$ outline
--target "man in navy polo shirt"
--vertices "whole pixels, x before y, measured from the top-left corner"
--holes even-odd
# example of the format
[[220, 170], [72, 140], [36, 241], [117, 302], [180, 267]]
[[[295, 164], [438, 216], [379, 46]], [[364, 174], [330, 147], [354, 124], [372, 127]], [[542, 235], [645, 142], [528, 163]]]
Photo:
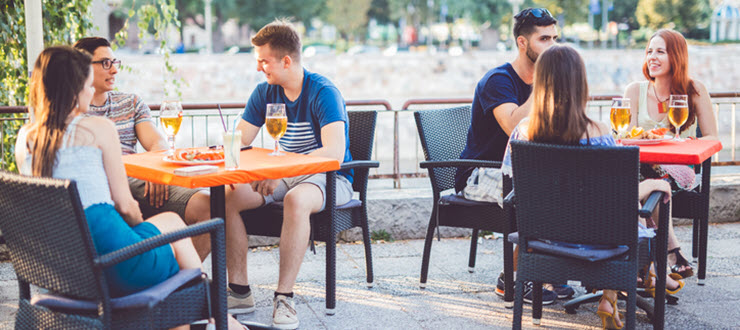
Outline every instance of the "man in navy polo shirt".
[[[549, 11], [543, 8], [527, 8], [516, 15], [513, 31], [519, 53], [515, 60], [490, 70], [477, 84], [472, 105], [471, 124], [468, 131], [466, 146], [459, 158], [498, 161], [502, 160], [511, 133], [521, 120], [527, 117], [532, 107], [531, 95], [535, 63], [540, 53], [555, 43], [558, 36], [556, 26], [557, 20], [553, 18]], [[458, 168], [455, 178], [455, 191], [465, 192], [464, 197], [472, 199], [484, 198], [487, 189], [478, 186], [478, 172], [472, 168]], [[543, 289], [543, 304], [552, 304], [558, 297], [565, 298], [572, 296], [574, 292], [572, 288], [565, 286], [554, 286], [555, 292]], [[498, 280], [496, 294], [504, 295], [504, 278], [502, 272]], [[524, 302], [532, 303], [531, 282], [526, 284]], [[496, 183], [490, 182], [485, 185], [492, 185]]]
[[[301, 38], [289, 23], [282, 21], [274, 21], [261, 29], [252, 39], [257, 61], [257, 70], [264, 73], [267, 81], [258, 85], [250, 96], [238, 127], [242, 132], [242, 144], [247, 145], [252, 143], [260, 128], [265, 123], [266, 107], [268, 103], [285, 103], [288, 121], [286, 134], [279, 141], [283, 149], [287, 151], [337, 159], [340, 163], [352, 160], [349, 149], [348, 118], [343, 97], [337, 88], [325, 77], [305, 70], [301, 63]], [[273, 326], [284, 329], [295, 329], [299, 324], [293, 301], [293, 287], [309, 242], [310, 228], [309, 216], [320, 211], [325, 207], [326, 173], [276, 180], [265, 180], [237, 186], [226, 193], [226, 224], [227, 262], [229, 282], [228, 304], [230, 312], [237, 314], [254, 311], [254, 299], [248, 284], [246, 256], [248, 248], [247, 236], [239, 211], [253, 209], [277, 201], [284, 201], [284, 216], [280, 244], [280, 266], [278, 284], [273, 301]], [[348, 202], [352, 196], [352, 171], [338, 171], [336, 183], [336, 204], [340, 205]]]

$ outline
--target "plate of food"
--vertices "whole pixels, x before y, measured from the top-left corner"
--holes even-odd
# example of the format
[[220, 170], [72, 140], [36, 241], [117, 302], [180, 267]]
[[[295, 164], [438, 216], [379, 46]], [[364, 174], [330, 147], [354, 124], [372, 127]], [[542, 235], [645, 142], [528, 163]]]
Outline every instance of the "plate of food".
[[652, 145], [659, 144], [665, 141], [672, 139], [672, 136], [665, 135], [669, 129], [667, 128], [655, 128], [647, 131], [640, 127], [634, 127], [628, 134], [627, 138], [621, 140], [623, 145]]
[[165, 162], [188, 166], [195, 165], [218, 164], [224, 162], [224, 153], [223, 149], [209, 150], [205, 150], [197, 148], [191, 148], [189, 149], [177, 149], [174, 156], [165, 156], [163, 159]]

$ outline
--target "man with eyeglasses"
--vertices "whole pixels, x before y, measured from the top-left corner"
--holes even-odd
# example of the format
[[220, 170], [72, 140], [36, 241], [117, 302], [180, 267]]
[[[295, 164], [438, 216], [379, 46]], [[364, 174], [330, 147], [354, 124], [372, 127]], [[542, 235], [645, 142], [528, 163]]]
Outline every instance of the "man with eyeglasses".
[[[531, 95], [535, 62], [540, 54], [557, 40], [558, 34], [556, 27], [557, 21], [546, 8], [529, 8], [517, 13], [513, 30], [518, 54], [515, 60], [490, 70], [477, 84], [472, 105], [472, 113], [471, 124], [468, 131], [466, 146], [459, 158], [498, 161], [502, 161], [510, 134], [520, 121], [527, 117], [532, 107]], [[493, 186], [502, 184], [502, 175], [499, 169], [458, 168], [455, 178], [455, 189], [467, 199], [492, 202], [501, 200], [503, 196], [492, 196]], [[554, 288], [557, 293], [543, 289], [542, 304], [552, 304], [558, 297], [565, 298], [572, 296], [574, 292], [572, 288], [559, 286]], [[504, 292], [504, 278], [502, 272], [498, 280], [496, 293], [503, 296]], [[532, 295], [531, 282], [525, 289], [524, 302], [531, 303]]]
[[[138, 95], [115, 91], [115, 82], [121, 61], [115, 58], [109, 41], [99, 37], [88, 37], [76, 41], [74, 47], [92, 54], [93, 84], [95, 90], [88, 113], [107, 117], [115, 123], [120, 140], [123, 155], [133, 154], [138, 140], [146, 151], [165, 150], [169, 147], [164, 136], [153, 122], [149, 108]], [[156, 184], [129, 177], [130, 188], [145, 218], [167, 211], [178, 213], [187, 224], [193, 224], [199, 221], [210, 219], [210, 211], [209, 192], [200, 190]], [[204, 259], [210, 251], [210, 244], [208, 235], [201, 235], [192, 240], [201, 258]]]

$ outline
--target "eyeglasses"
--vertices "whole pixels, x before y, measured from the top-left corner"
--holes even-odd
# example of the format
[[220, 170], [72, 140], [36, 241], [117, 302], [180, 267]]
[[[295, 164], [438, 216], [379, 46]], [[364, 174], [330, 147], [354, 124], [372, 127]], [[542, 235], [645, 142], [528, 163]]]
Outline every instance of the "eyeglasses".
[[516, 19], [523, 19], [531, 17], [537, 18], [541, 18], [547, 16], [552, 17], [552, 14], [545, 8], [530, 8], [523, 11], [515, 16]]
[[106, 59], [98, 61], [93, 61], [90, 63], [97, 64], [101, 64], [102, 68], [106, 70], [110, 70], [112, 66], [115, 66], [117, 69], [120, 68], [121, 62], [121, 60], [115, 59]]

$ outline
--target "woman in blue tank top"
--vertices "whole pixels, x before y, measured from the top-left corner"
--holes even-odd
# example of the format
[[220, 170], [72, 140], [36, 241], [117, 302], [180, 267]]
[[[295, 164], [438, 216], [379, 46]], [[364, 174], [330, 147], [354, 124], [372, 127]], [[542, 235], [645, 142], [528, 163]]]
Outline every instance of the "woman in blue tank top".
[[[85, 115], [94, 92], [91, 55], [66, 46], [47, 47], [38, 57], [31, 77], [29, 101], [33, 111], [32, 121], [19, 130], [16, 148], [16, 159], [23, 174], [36, 176], [75, 180], [86, 217], [94, 245], [98, 254], [105, 254], [162, 233], [184, 228], [185, 224], [175, 212], [165, 212], [144, 221], [137, 203], [130, 192], [122, 160], [119, 138], [113, 123], [108, 118]], [[177, 273], [181, 269], [201, 268], [201, 261], [189, 237], [149, 251], [105, 269], [106, 279], [112, 295], [123, 296], [142, 290], [162, 282]], [[235, 319], [229, 318], [230, 328], [241, 330], [241, 326]]]

